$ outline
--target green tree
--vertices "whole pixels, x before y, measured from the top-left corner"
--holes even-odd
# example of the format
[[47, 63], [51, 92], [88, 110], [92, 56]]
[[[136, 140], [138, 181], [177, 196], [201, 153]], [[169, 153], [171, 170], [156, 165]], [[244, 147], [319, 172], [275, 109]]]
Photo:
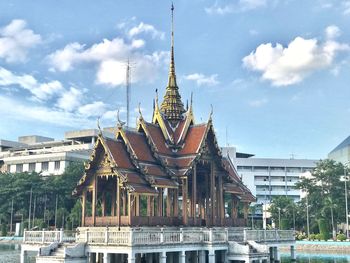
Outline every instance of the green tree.
[[293, 205], [293, 201], [294, 200], [289, 197], [283, 196], [278, 196], [273, 198], [270, 206], [268, 211], [271, 213], [271, 217], [279, 228], [282, 226], [278, 225], [281, 223], [279, 219], [284, 220], [284, 224], [290, 226], [294, 225], [293, 224], [293, 208], [292, 210]]
[[[331, 221], [334, 238], [335, 238], [336, 228], [337, 224], [345, 221], [344, 210], [345, 205], [344, 188], [344, 184], [340, 181], [340, 177], [344, 174], [344, 167], [343, 165], [332, 160], [326, 159], [318, 162], [314, 171], [312, 172], [311, 177], [303, 177], [297, 185], [298, 188], [303, 190], [307, 193], [308, 199], [310, 217], [313, 218], [311, 224], [322, 218], [329, 218]], [[303, 202], [305, 205], [306, 201], [304, 198]]]

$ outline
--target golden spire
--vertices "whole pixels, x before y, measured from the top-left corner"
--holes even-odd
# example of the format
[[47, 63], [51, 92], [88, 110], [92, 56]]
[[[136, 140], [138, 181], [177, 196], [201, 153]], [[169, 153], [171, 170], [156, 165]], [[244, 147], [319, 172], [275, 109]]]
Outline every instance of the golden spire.
[[181, 100], [181, 97], [179, 93], [178, 88], [176, 81], [175, 67], [174, 52], [174, 6], [172, 3], [171, 10], [171, 49], [170, 66], [169, 71], [168, 84], [166, 88], [166, 92], [160, 110], [167, 120], [174, 124], [183, 118], [183, 114], [185, 111], [184, 106]]

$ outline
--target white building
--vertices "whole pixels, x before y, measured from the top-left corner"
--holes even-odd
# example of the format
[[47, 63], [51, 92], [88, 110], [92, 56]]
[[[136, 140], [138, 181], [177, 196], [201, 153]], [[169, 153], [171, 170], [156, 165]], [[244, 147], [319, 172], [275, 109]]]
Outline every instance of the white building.
[[328, 158], [344, 164], [348, 164], [350, 161], [350, 136], [349, 136], [337, 146], [328, 154]]
[[[34, 135], [28, 136], [22, 136], [18, 138], [18, 142], [5, 140], [0, 140], [0, 172], [9, 172], [13, 173], [20, 172], [37, 172], [45, 176], [62, 174], [69, 163], [79, 161], [84, 161], [88, 159], [98, 134], [98, 130], [94, 129], [87, 129], [89, 130], [70, 131], [65, 133], [64, 140], [57, 141], [52, 138]], [[106, 132], [106, 136], [114, 136], [107, 132]]]
[[[228, 152], [236, 168], [239, 175], [242, 179], [245, 185], [250, 189], [257, 199], [257, 204], [269, 204], [273, 197], [285, 195], [293, 198], [295, 202], [300, 200], [301, 195], [301, 191], [295, 188], [295, 184], [300, 180], [300, 177], [314, 169], [318, 160], [298, 159], [260, 158], [255, 158], [250, 154], [245, 154], [237, 152], [230, 147], [228, 150], [226, 147], [222, 149], [224, 155]], [[235, 153], [234, 157], [231, 153]]]

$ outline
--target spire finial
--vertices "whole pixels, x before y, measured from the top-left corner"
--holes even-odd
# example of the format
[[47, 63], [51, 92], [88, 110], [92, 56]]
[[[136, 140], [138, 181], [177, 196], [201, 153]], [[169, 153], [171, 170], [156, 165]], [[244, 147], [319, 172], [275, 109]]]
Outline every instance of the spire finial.
[[169, 75], [174, 77], [175, 79], [175, 69], [174, 52], [174, 6], [172, 2], [171, 9], [171, 57], [170, 68]]
[[172, 2], [171, 9], [171, 49], [170, 64], [168, 80], [168, 84], [166, 88], [166, 91], [163, 102], [161, 104], [160, 109], [161, 113], [165, 116], [165, 118], [171, 122], [171, 125], [175, 126], [178, 121], [183, 119], [183, 115], [186, 111], [185, 112], [184, 106], [181, 100], [181, 97], [178, 90], [179, 89], [176, 82], [175, 66], [174, 53], [174, 6]]
[[99, 131], [99, 135], [102, 135], [102, 131], [100, 125], [100, 117], [98, 117], [97, 120], [97, 126]]
[[119, 110], [119, 109], [118, 107], [117, 114], [118, 128], [122, 128], [125, 123], [126, 122], [121, 121], [119, 113], [120, 113]]

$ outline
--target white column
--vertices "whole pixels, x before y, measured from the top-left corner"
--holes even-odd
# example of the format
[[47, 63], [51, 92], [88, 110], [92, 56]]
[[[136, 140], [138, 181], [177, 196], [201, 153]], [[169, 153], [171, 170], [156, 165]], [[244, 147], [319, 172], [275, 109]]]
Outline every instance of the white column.
[[205, 263], [206, 260], [205, 255], [205, 250], [200, 250], [199, 253], [199, 263]]
[[103, 255], [103, 263], [111, 263], [111, 254], [110, 254], [106, 252], [104, 252]]
[[20, 259], [20, 263], [26, 263], [26, 255], [27, 253], [22, 247], [21, 252]]
[[162, 263], [166, 263], [166, 257], [167, 259], [166, 252], [162, 251], [164, 252], [160, 252], [159, 255], [159, 262]]
[[131, 252], [129, 252], [128, 255], [128, 263], [135, 263], [135, 253]]
[[208, 263], [215, 263], [215, 250], [209, 250], [208, 259]]
[[292, 261], [296, 261], [296, 259], [295, 246], [291, 246], [290, 249], [291, 255], [291, 259]]
[[186, 255], [185, 251], [181, 251], [180, 253], [179, 251], [179, 263], [186, 263]]

